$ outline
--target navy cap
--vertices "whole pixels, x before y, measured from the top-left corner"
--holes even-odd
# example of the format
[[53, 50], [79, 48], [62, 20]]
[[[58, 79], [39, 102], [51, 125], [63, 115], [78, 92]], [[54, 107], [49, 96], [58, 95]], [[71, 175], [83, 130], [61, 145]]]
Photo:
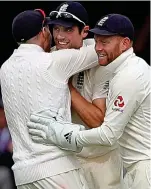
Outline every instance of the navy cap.
[[49, 24], [50, 20], [50, 19], [45, 17], [45, 14], [43, 10], [39, 9], [34, 9], [36, 10], [27, 10], [18, 14], [13, 20], [12, 27], [12, 33], [14, 37], [17, 42], [24, 42], [37, 35], [40, 31], [44, 25]]
[[101, 35], [105, 35], [109, 36], [114, 35], [119, 35], [121, 36], [130, 38], [132, 41], [134, 37], [134, 27], [132, 23], [129, 18], [123, 15], [119, 14], [109, 14], [107, 15], [102, 17], [97, 23], [93, 29], [89, 30], [91, 32], [95, 34]]
[[86, 10], [79, 2], [67, 1], [58, 6], [55, 11], [51, 11], [49, 15], [51, 21], [50, 25], [51, 24], [61, 25], [67, 27], [71, 27], [78, 24], [87, 25], [88, 23], [88, 14]]

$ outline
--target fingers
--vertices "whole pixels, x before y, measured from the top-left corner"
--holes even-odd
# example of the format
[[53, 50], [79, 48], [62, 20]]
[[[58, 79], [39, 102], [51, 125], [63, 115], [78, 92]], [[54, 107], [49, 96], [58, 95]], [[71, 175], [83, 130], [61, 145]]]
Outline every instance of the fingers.
[[[36, 123], [40, 123], [40, 124], [48, 126], [51, 121], [51, 119], [46, 118], [39, 115], [33, 114], [32, 114], [30, 118], [30, 121]], [[53, 119], [53, 118], [52, 117], [52, 119]]]
[[64, 120], [64, 108], [60, 108], [57, 112], [55, 108], [55, 112], [51, 107], [51, 111], [50, 109], [46, 109], [38, 112], [36, 114], [36, 112], [32, 114], [31, 113], [30, 120], [31, 121], [35, 123], [39, 123], [44, 125], [48, 125], [47, 126], [52, 122], [56, 121], [57, 120]]
[[45, 144], [44, 139], [42, 137], [36, 136], [31, 136], [32, 141], [36, 143], [38, 143]]
[[64, 110], [65, 109], [61, 108], [58, 110], [57, 121], [60, 120], [61, 121], [62, 120], [63, 122], [64, 118], [63, 116], [64, 114]]
[[32, 138], [33, 137], [40, 137], [44, 139], [46, 139], [46, 133], [40, 130], [33, 129], [29, 129], [29, 131], [28, 131]]
[[48, 130], [47, 126], [45, 125], [40, 124], [32, 122], [27, 122], [27, 127], [30, 129], [41, 130], [45, 132]]
[[58, 112], [56, 108], [52, 107], [48, 108], [47, 108], [37, 112], [34, 112], [34, 114], [41, 115], [43, 117], [45, 117], [50, 118], [48, 117], [52, 118], [50, 117], [56, 117], [57, 116], [57, 112]]

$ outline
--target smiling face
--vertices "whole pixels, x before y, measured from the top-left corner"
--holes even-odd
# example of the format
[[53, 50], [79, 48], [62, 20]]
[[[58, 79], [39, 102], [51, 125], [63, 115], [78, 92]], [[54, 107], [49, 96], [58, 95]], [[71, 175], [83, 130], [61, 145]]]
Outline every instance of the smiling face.
[[78, 49], [82, 46], [83, 42], [83, 38], [85, 38], [87, 34], [84, 31], [84, 27], [80, 33], [78, 26], [68, 27], [66, 27], [58, 25], [54, 25], [53, 30], [53, 34], [54, 40], [57, 50], [62, 49], [69, 49], [73, 48]]
[[100, 65], [103, 66], [105, 66], [112, 62], [114, 60], [130, 47], [130, 39], [126, 37], [118, 36], [108, 36], [98, 35], [94, 35], [95, 43], [95, 49], [98, 56], [98, 60]]

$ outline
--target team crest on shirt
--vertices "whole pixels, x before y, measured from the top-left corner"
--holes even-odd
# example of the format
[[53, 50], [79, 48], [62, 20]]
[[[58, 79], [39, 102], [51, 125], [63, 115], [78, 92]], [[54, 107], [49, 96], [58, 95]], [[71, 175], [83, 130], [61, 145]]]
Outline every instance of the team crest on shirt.
[[124, 100], [122, 96], [118, 96], [114, 102], [114, 104], [112, 110], [119, 111], [123, 113], [123, 109], [125, 105]]

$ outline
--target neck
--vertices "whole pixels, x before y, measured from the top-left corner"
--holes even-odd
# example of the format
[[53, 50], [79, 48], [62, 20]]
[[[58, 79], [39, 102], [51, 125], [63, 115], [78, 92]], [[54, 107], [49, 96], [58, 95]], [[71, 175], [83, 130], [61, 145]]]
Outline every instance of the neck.
[[26, 40], [26, 44], [34, 44], [40, 46], [43, 50], [44, 48], [44, 47], [40, 41], [41, 40], [37, 40], [39, 39], [35, 37], [33, 38], [32, 38], [27, 41]]

